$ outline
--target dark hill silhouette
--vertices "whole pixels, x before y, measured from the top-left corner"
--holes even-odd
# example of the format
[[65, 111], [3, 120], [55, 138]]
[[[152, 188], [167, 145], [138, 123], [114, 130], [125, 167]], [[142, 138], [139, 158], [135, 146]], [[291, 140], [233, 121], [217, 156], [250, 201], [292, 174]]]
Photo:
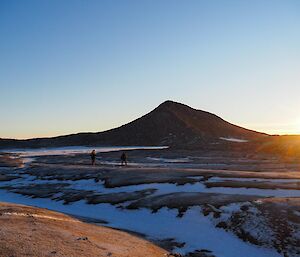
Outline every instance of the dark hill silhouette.
[[200, 147], [209, 144], [229, 143], [219, 137], [228, 138], [234, 138], [248, 140], [252, 141], [265, 136], [265, 134], [246, 129], [232, 124], [211, 113], [195, 109], [183, 104], [170, 101], [166, 101], [149, 113], [125, 125], [107, 131], [94, 133], [81, 133], [49, 138], [42, 138], [23, 140], [0, 139], [0, 147], [53, 147], [64, 146], [87, 145], [141, 145], [145, 146], [152, 145], [167, 145], [173, 147]]

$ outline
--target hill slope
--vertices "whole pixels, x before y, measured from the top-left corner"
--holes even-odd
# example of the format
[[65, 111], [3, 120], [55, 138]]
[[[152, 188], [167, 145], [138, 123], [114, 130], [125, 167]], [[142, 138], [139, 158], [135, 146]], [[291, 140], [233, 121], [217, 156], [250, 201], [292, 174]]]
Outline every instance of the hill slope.
[[199, 146], [220, 141], [220, 138], [233, 138], [247, 140], [252, 140], [264, 136], [264, 134], [249, 130], [232, 124], [213, 114], [203, 111], [194, 109], [186, 105], [170, 101], [166, 101], [149, 113], [125, 125], [107, 131], [95, 133], [81, 133], [50, 138], [44, 138], [24, 140], [8, 140], [2, 139], [0, 142], [0, 147], [50, 147], [80, 145], [165, 145], [178, 147], [191, 146]]
[[125, 257], [129, 256], [136, 257], [144, 256], [151, 257], [159, 257], [165, 255], [166, 251], [144, 240], [120, 231], [100, 226], [93, 225], [82, 222], [66, 215], [44, 209], [0, 202], [0, 217], [1, 231], [0, 238], [1, 242], [0, 247], [1, 256], [6, 257], [41, 256], [39, 257], [54, 256], [60, 257], [67, 256], [85, 257], [106, 256], [114, 256]]

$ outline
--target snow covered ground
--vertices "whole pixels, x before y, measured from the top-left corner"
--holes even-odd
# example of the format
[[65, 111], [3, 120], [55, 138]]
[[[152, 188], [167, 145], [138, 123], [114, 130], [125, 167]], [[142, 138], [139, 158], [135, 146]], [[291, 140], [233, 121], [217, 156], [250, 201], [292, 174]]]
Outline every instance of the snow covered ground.
[[[79, 200], [66, 205], [61, 201], [44, 198], [32, 198], [0, 189], [0, 201], [29, 205], [45, 208], [73, 215], [100, 220], [104, 220], [108, 222], [107, 226], [132, 231], [143, 234], [151, 240], [173, 239], [179, 243], [184, 243], [183, 247], [175, 248], [173, 252], [186, 253], [205, 249], [210, 251], [217, 257], [276, 257], [283, 256], [271, 248], [258, 246], [243, 241], [234, 234], [221, 228], [216, 227], [216, 220], [211, 213], [205, 217], [202, 206], [195, 206], [189, 207], [182, 217], [178, 217], [178, 210], [164, 207], [155, 212], [150, 209], [143, 208], [137, 209], [124, 209], [131, 201], [124, 202], [117, 205], [105, 203], [89, 204], [84, 200]], [[207, 188], [204, 182], [233, 181], [259, 182], [270, 181], [278, 183], [285, 182], [298, 183], [299, 179], [275, 179], [253, 178], [229, 178], [212, 177], [194, 176], [185, 177], [197, 181], [193, 183], [185, 183], [178, 185], [174, 183], [148, 183], [106, 188], [103, 180], [98, 181], [94, 179], [64, 180], [51, 179], [46, 177], [41, 179], [23, 172], [28, 168], [34, 157], [50, 155], [71, 155], [88, 152], [93, 148], [77, 148], [49, 149], [43, 149], [26, 151], [17, 149], [14, 153], [19, 153], [25, 159], [25, 166], [21, 169], [14, 169], [20, 178], [10, 181], [0, 182], [0, 186], [20, 186], [55, 183], [67, 183], [66, 189], [89, 190], [97, 194], [130, 193], [147, 189], [156, 189], [150, 197], [180, 192], [215, 193], [237, 195], [248, 195], [268, 197], [300, 197], [300, 190], [245, 188], [215, 187]], [[166, 163], [175, 163], [189, 164], [190, 158], [159, 158], [146, 156], [145, 158], [154, 163], [151, 167], [157, 164], [162, 166]], [[230, 204], [220, 208], [223, 219], [229, 218], [233, 211], [239, 211], [242, 204]], [[144, 147], [138, 148], [95, 148], [98, 152], [139, 149], [145, 149]], [[295, 215], [299, 215], [300, 211], [295, 211]]]
[[[276, 189], [243, 188], [218, 187], [214, 187], [208, 188], [201, 182], [192, 183], [187, 183], [183, 185], [178, 185], [171, 183], [152, 183], [136, 185], [125, 186], [110, 188], [106, 188], [102, 181], [97, 182], [93, 179], [72, 180], [63, 181], [70, 184], [69, 188], [83, 190], [92, 190], [96, 192], [108, 194], [108, 193], [112, 193], [131, 192], [138, 191], [146, 189], [156, 189], [154, 195], [159, 195], [171, 193], [176, 192], [193, 192], [212, 193], [231, 194], [254, 195], [268, 197], [300, 197], [300, 190]], [[37, 179], [33, 176], [24, 175], [23, 178], [8, 182], [3, 182], [3, 185], [18, 184], [26, 185], [31, 184], [38, 184], [61, 183], [62, 181], [54, 179], [55, 180], [43, 180]], [[217, 178], [213, 177], [207, 181], [222, 181], [221, 178]], [[254, 181], [257, 179], [246, 179], [245, 181]], [[293, 179], [287, 181], [299, 181]], [[245, 179], [240, 180], [242, 181]]]
[[102, 219], [108, 222], [107, 226], [138, 232], [147, 235], [151, 240], [159, 239], [174, 238], [176, 241], [185, 243], [185, 247], [174, 250], [177, 252], [184, 253], [193, 251], [199, 249], [206, 249], [210, 250], [218, 257], [238, 257], [242, 253], [244, 257], [277, 257], [281, 256], [273, 250], [259, 247], [243, 242], [234, 235], [214, 226], [210, 216], [204, 217], [200, 207], [194, 207], [188, 210], [182, 218], [177, 218], [177, 211], [164, 208], [155, 213], [147, 209], [133, 210], [120, 209], [109, 204], [89, 205], [82, 201], [79, 201], [69, 205], [63, 205], [62, 202], [57, 202], [45, 199], [30, 198], [0, 190], [0, 201], [4, 201], [40, 207], [75, 215], [97, 219]]

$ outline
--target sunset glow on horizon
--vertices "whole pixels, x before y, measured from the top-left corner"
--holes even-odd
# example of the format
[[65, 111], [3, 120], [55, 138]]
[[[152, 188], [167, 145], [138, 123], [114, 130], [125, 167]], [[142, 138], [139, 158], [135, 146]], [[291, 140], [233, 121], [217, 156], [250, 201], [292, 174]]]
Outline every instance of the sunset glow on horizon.
[[[286, 124], [287, 125], [279, 124], [238, 124], [233, 121], [228, 121], [231, 123], [248, 129], [264, 133], [271, 135], [300, 135], [300, 123], [294, 122], [296, 123]], [[51, 137], [60, 136], [64, 135], [80, 133], [85, 132], [100, 132], [115, 128], [130, 122], [134, 120], [128, 120], [121, 124], [117, 124], [113, 127], [104, 127], [103, 129], [79, 130], [62, 130], [42, 131], [36, 130], [38, 131], [32, 131], [27, 134], [22, 134], [12, 137], [7, 137], [5, 138], [26, 139], [34, 138]], [[140, 117], [135, 117], [138, 118]]]
[[300, 134], [300, 1], [293, 0], [215, 1], [134, 1], [93, 1], [36, 1], [5, 0], [0, 2], [0, 32], [2, 36], [0, 43], [0, 111], [1, 115], [0, 138], [19, 138], [48, 137], [83, 132], [99, 132], [125, 124], [146, 114], [168, 99], [183, 103], [197, 109], [213, 113], [233, 124], [254, 130], [271, 134]]

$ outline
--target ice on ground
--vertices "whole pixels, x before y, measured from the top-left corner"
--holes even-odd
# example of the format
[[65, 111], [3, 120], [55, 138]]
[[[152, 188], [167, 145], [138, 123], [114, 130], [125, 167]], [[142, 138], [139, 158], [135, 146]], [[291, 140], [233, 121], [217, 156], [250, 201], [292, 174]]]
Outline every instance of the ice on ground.
[[85, 153], [90, 152], [95, 149], [97, 153], [98, 152], [107, 152], [127, 150], [159, 150], [166, 149], [169, 147], [167, 146], [141, 146], [119, 147], [95, 147], [75, 146], [71, 146], [69, 147], [48, 148], [26, 149], [8, 149], [10, 150], [1, 149], [0, 152], [3, 152], [8, 151], [11, 153], [15, 154], [19, 154], [23, 157], [30, 156], [36, 156], [57, 155], [61, 155], [72, 154]]
[[152, 195], [159, 195], [172, 193], [177, 192], [196, 192], [211, 193], [234, 194], [253, 195], [269, 197], [300, 197], [300, 190], [276, 189], [267, 189], [245, 188], [229, 188], [225, 187], [207, 188], [203, 183], [199, 182], [192, 184], [177, 185], [170, 183], [154, 183], [144, 184], [129, 186], [116, 187], [112, 188], [105, 188], [103, 183], [96, 183], [92, 180], [86, 181], [80, 180], [78, 181], [71, 181], [70, 187], [76, 189], [80, 189], [84, 190], [86, 189], [98, 191], [102, 193], [111, 193], [128, 192], [132, 192], [147, 189], [156, 189], [156, 192]]
[[242, 252], [244, 257], [280, 257], [278, 253], [270, 249], [258, 247], [242, 241], [235, 236], [221, 229], [215, 227], [208, 217], [203, 216], [200, 207], [196, 207], [190, 208], [182, 218], [177, 218], [177, 211], [164, 208], [156, 213], [151, 213], [151, 211], [146, 209], [130, 210], [119, 209], [111, 205], [107, 204], [89, 205], [81, 201], [68, 205], [63, 205], [62, 202], [55, 202], [48, 199], [34, 199], [11, 193], [0, 190], [0, 200], [15, 203], [30, 205], [40, 207], [71, 214], [86, 217], [105, 220], [109, 222], [108, 226], [138, 232], [146, 235], [152, 239], [158, 239], [175, 238], [176, 241], [186, 243], [184, 247], [180, 249], [176, 249], [177, 252], [185, 253], [199, 249], [207, 249], [212, 251], [218, 257], [231, 257], [240, 256]]
[[[92, 190], [96, 192], [105, 194], [112, 193], [131, 192], [148, 189], [156, 189], [153, 195], [159, 195], [180, 192], [194, 192], [213, 193], [230, 194], [253, 195], [269, 197], [300, 197], [300, 190], [278, 189], [269, 189], [247, 188], [214, 187], [208, 188], [201, 182], [197, 182], [193, 184], [189, 184], [179, 185], [171, 183], [152, 183], [135, 185], [116, 187], [110, 188], [106, 188], [103, 181], [95, 182], [94, 179], [86, 179], [71, 181], [73, 180], [65, 180], [62, 182], [70, 184], [69, 188], [81, 190]], [[36, 177], [26, 175], [25, 178], [21, 178], [13, 181], [6, 182], [5, 185], [16, 184], [24, 185], [29, 184], [39, 184], [60, 183], [63, 181], [57, 180], [45, 180], [33, 179]]]
[[159, 158], [151, 157], [147, 157], [148, 160], [159, 162], [172, 163], [186, 163], [192, 161], [188, 158], [177, 158], [173, 159], [167, 158]]

